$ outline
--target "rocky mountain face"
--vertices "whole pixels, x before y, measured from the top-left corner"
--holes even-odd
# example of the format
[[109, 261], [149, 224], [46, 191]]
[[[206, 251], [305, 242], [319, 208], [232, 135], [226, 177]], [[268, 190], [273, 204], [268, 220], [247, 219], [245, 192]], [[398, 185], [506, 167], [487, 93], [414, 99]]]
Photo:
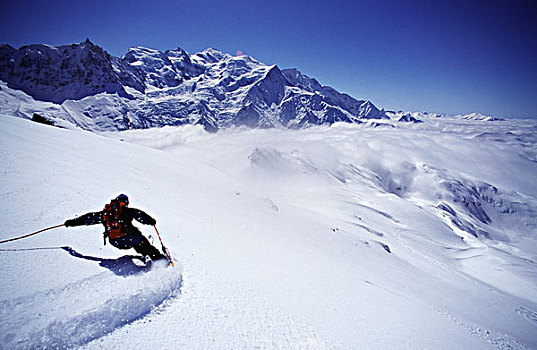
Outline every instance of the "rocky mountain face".
[[8, 83], [10, 87], [21, 90], [38, 100], [61, 103], [68, 99], [75, 100], [100, 93], [116, 93], [123, 97], [132, 97], [124, 90], [127, 85], [143, 93], [145, 86], [145, 80], [142, 72], [135, 67], [130, 65], [124, 60], [113, 57], [101, 48], [88, 41], [82, 43], [56, 47], [41, 45], [31, 45], [15, 49], [8, 45], [0, 45], [0, 78]]
[[[331, 124], [337, 122], [360, 123], [365, 120], [388, 118], [384, 110], [379, 110], [370, 101], [357, 100], [330, 87], [325, 86], [294, 69], [282, 70], [274, 65], [266, 65], [248, 56], [235, 57], [213, 49], [190, 55], [182, 49], [168, 50], [164, 52], [141, 47], [132, 48], [121, 58], [113, 57], [101, 48], [87, 40], [83, 43], [55, 47], [44, 45], [31, 45], [16, 49], [8, 45], [0, 45], [0, 77], [10, 89], [19, 90], [37, 100], [33, 106], [33, 113], [48, 115], [49, 119], [60, 118], [88, 130], [118, 130], [169, 125], [200, 124], [210, 131], [232, 126], [300, 128], [309, 125]], [[43, 105], [42, 101], [52, 103], [56, 106]]]

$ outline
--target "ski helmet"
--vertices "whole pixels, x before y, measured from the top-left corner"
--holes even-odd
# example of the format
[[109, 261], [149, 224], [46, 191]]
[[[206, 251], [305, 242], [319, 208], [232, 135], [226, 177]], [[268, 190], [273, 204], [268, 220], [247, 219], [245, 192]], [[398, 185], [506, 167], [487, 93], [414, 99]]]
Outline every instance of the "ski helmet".
[[123, 194], [121, 194], [117, 196], [116, 199], [117, 200], [120, 202], [122, 202], [126, 204], [127, 205], [129, 204], [129, 200], [127, 195]]

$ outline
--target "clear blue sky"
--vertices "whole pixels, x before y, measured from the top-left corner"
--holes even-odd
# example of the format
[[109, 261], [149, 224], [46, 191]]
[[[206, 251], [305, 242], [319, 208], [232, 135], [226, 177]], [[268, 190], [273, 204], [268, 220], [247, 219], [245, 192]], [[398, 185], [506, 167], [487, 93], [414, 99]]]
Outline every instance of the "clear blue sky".
[[35, 43], [58, 45], [80, 42], [88, 38], [115, 56], [123, 56], [130, 47], [139, 45], [162, 50], [180, 47], [193, 54], [210, 46], [233, 55], [239, 50], [267, 64], [276, 64], [281, 68], [297, 68], [303, 73], [358, 99], [369, 99], [376, 105], [385, 109], [438, 112], [453, 114], [475, 112], [502, 117], [537, 117], [537, 4], [536, 0], [394, 1], [341, 1], [337, 0], [283, 1], [215, 1], [193, 0], [184, 1], [136, 0], [81, 1], [73, 0], [23, 0], [19, 1], [3, 1], [0, 13], [0, 43], [7, 43], [15, 47]]

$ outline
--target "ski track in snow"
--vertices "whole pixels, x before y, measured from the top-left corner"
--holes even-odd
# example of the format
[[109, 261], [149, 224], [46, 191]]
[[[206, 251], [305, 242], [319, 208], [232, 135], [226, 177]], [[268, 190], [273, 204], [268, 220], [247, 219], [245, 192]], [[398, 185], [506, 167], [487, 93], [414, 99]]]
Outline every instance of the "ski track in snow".
[[167, 268], [155, 262], [152, 271], [146, 273], [142, 272], [123, 277], [107, 271], [68, 284], [60, 288], [36, 293], [27, 297], [0, 302], [0, 348], [10, 349], [61, 348], [72, 348], [89, 342], [143, 317], [167, 300], [178, 296], [182, 281], [179, 265], [175, 268]]
[[522, 306], [517, 309], [516, 310], [516, 311], [519, 315], [527, 320], [531, 323], [537, 326], [537, 312], [531, 310], [525, 307]]
[[437, 310], [439, 314], [443, 316], [457, 325], [462, 328], [467, 330], [467, 332], [481, 339], [485, 342], [489, 343], [497, 349], [523, 350], [528, 349], [523, 345], [515, 338], [509, 335], [491, 331], [475, 325], [469, 323], [461, 320], [448, 311]]

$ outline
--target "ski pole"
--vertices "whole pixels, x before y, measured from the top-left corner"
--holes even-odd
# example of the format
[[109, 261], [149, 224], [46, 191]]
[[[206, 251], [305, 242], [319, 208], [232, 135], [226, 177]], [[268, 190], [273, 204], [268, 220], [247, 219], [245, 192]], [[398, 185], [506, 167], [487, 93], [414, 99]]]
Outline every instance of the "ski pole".
[[168, 250], [164, 245], [162, 241], [161, 237], [157, 228], [155, 224], [154, 227], [160, 242], [162, 247], [163, 252], [165, 253], [167, 258], [170, 263], [170, 265], [174, 266], [174, 264], [172, 260]]
[[62, 226], [64, 226], [64, 224], [59, 224], [61, 225], [58, 225], [46, 228], [43, 229], [32, 233], [17, 237], [0, 241], [0, 245], [1, 244], [13, 241], [18, 240], [32, 236], [45, 231], [61, 227]]

